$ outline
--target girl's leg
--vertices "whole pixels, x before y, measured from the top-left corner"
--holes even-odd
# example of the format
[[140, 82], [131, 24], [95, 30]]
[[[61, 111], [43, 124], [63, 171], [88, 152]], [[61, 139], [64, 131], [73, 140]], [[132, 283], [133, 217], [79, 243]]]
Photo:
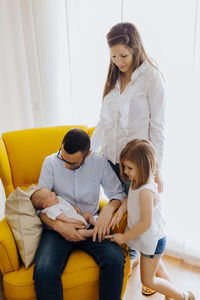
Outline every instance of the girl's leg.
[[[160, 266], [160, 257], [156, 258], [149, 258], [142, 255], [141, 254], [140, 264], [141, 278], [142, 284], [151, 288], [165, 295], [165, 296], [173, 298], [177, 300], [184, 300], [184, 293], [175, 287], [172, 283], [167, 280], [169, 280], [167, 275], [164, 270], [162, 262]], [[159, 277], [155, 277], [157, 272], [157, 275], [164, 275], [164, 278]]]
[[[171, 281], [170, 279], [167, 271], [161, 258], [160, 261], [156, 274], [156, 276], [161, 278], [165, 279], [170, 282]], [[172, 298], [167, 296], [166, 296], [165, 300], [172, 300]]]
[[161, 258], [160, 259], [160, 260], [158, 268], [156, 274], [156, 276], [163, 278], [169, 281], [171, 281], [170, 279], [167, 271]]

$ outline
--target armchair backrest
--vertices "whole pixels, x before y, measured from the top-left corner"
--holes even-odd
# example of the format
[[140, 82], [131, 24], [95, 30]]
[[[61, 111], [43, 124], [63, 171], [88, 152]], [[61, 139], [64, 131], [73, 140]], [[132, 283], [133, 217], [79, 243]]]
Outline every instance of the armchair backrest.
[[47, 127], [15, 131], [2, 134], [0, 141], [0, 177], [4, 186], [6, 197], [15, 189], [19, 187], [24, 190], [28, 188], [29, 185], [38, 183], [40, 173], [44, 158], [52, 153], [57, 152], [61, 146], [63, 138], [67, 131], [73, 128], [80, 128], [86, 131], [91, 136], [94, 128], [89, 129], [87, 126], [65, 126]]

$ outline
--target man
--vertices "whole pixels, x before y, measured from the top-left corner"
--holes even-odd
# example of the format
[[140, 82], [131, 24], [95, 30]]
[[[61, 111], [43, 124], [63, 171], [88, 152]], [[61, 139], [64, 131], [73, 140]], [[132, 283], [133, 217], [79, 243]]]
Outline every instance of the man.
[[77, 230], [81, 225], [66, 223], [59, 220], [54, 221], [50, 219], [44, 214], [40, 213], [41, 220], [48, 226], [44, 230], [42, 236], [36, 255], [36, 263], [34, 271], [35, 289], [38, 300], [59, 300], [63, 299], [63, 294], [61, 276], [65, 267], [69, 257], [73, 250], [79, 248], [85, 251], [92, 256], [100, 268], [100, 277], [99, 300], [120, 300], [123, 281], [124, 257], [123, 253], [118, 244], [112, 243], [108, 240], [104, 239], [105, 235], [109, 233], [109, 225], [113, 212], [120, 206], [121, 202], [125, 197], [119, 180], [110, 166], [106, 158], [90, 150], [90, 139], [87, 133], [80, 129], [73, 129], [68, 131], [63, 140], [61, 148], [58, 152], [46, 157], [41, 172], [39, 180], [39, 187], [46, 187], [53, 191], [59, 196], [79, 207], [81, 214], [89, 210], [93, 215], [97, 214], [99, 207], [99, 196], [100, 186], [102, 186], [106, 195], [110, 201], [102, 210], [95, 224], [93, 237], [87, 239], [81, 236]]

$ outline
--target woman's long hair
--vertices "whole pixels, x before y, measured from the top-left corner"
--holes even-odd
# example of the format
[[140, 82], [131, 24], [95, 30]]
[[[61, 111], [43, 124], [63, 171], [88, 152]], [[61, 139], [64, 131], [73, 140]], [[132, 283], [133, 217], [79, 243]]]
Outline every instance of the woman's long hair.
[[[133, 71], [137, 68], [143, 63], [146, 58], [150, 64], [157, 69], [157, 68], [148, 57], [144, 49], [142, 41], [139, 33], [135, 25], [131, 23], [126, 23], [125, 22], [117, 24], [111, 28], [106, 37], [109, 48], [111, 48], [117, 44], [121, 44], [129, 48], [129, 49], [132, 53], [133, 57]], [[120, 72], [119, 68], [112, 62], [112, 59], [110, 59], [110, 63], [109, 67], [106, 81], [103, 94], [103, 98], [114, 88], [117, 80], [119, 76]]]

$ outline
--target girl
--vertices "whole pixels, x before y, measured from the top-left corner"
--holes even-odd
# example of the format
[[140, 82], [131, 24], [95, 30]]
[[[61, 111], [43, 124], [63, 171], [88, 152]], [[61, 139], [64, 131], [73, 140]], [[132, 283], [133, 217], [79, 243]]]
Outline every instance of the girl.
[[124, 200], [111, 222], [110, 227], [114, 228], [118, 224], [125, 212], [128, 212], [127, 225], [125, 232], [107, 236], [106, 237], [119, 244], [125, 243], [129, 246], [134, 248], [141, 252], [141, 256], [140, 267], [142, 284], [151, 288], [165, 295], [167, 299], [194, 300], [195, 298], [191, 292], [180, 291], [170, 282], [161, 260], [163, 254], [165, 249], [166, 239], [164, 232], [164, 221], [161, 212], [161, 205], [157, 185], [154, 180], [154, 176], [156, 171], [157, 166], [155, 150], [153, 146], [149, 141], [140, 139], [134, 139], [125, 146], [120, 155], [120, 169], [122, 178], [125, 182], [130, 181], [131, 183], [128, 195], [128, 199]]

